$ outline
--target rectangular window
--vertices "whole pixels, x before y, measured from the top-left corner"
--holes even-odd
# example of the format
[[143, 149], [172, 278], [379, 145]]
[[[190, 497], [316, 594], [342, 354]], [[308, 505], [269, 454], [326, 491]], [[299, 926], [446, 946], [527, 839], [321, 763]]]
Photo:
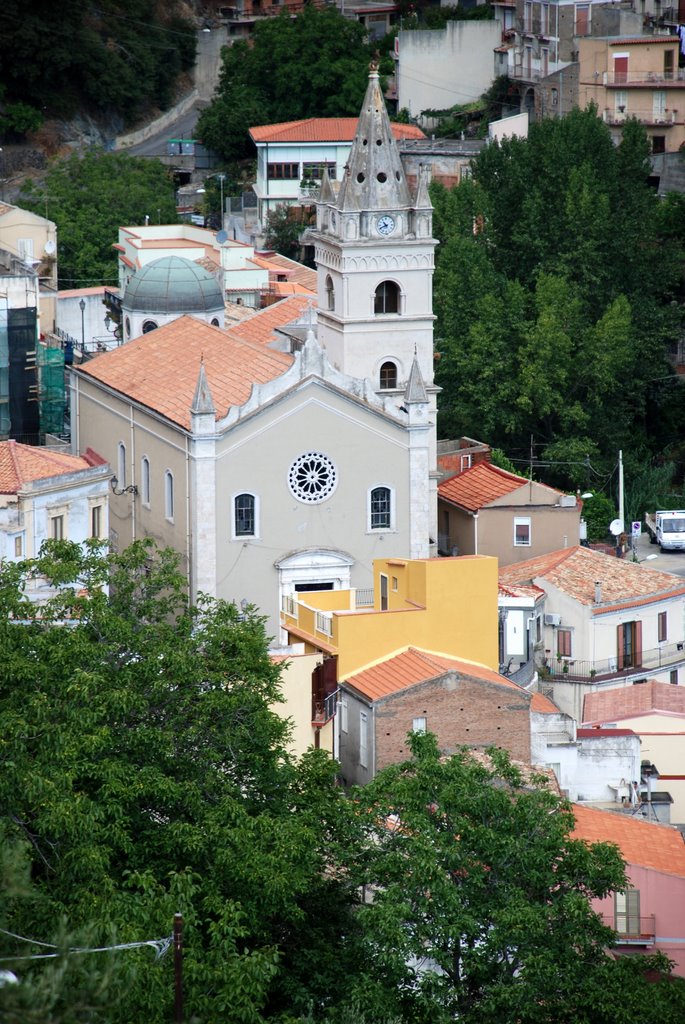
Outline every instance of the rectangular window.
[[50, 537], [54, 540], [63, 540], [65, 535], [64, 532], [64, 515], [60, 514], [61, 515], [55, 515], [50, 518]]
[[383, 611], [388, 609], [388, 576], [384, 574], [380, 574], [380, 610]]
[[391, 492], [389, 488], [385, 487], [377, 487], [372, 490], [370, 496], [370, 529], [374, 530], [379, 529], [390, 529], [391, 525]]
[[173, 475], [169, 470], [165, 474], [165, 516], [167, 520], [173, 521], [174, 517], [174, 480]]
[[237, 495], [234, 501], [234, 531], [236, 537], [245, 536], [255, 536], [256, 530], [255, 503], [255, 499], [253, 495], [248, 493]]
[[341, 696], [340, 701], [340, 722], [341, 732], [348, 734], [348, 705], [347, 698]]
[[19, 559], [23, 557], [23, 535], [19, 534], [14, 537], [14, 557]]
[[336, 177], [336, 166], [335, 162], [327, 162], [303, 163], [302, 175], [303, 179], [311, 179], [319, 181], [323, 178], [324, 169], [327, 169], [329, 178], [334, 181]]
[[531, 520], [527, 517], [514, 517], [514, 546], [531, 546]]
[[572, 657], [572, 630], [568, 629], [557, 629], [557, 655], [561, 657]]
[[617, 85], [628, 84], [628, 55], [615, 55], [613, 60], [614, 78], [614, 84]]
[[392, 578], [392, 588], [393, 592], [397, 592], [398, 590], [398, 579], [395, 575]]
[[361, 767], [368, 768], [368, 714], [365, 712], [360, 712], [359, 725], [359, 763]]
[[640, 668], [642, 663], [642, 624], [639, 620], [622, 624], [617, 627], [617, 665], [619, 671], [627, 668]]
[[658, 642], [666, 642], [668, 635], [667, 612], [663, 611], [658, 614]]
[[617, 116], [625, 113], [627, 109], [627, 90], [617, 90], [615, 93], [615, 112]]
[[91, 527], [90, 536], [97, 539], [101, 537], [102, 533], [102, 505], [93, 505], [91, 508]]
[[541, 8], [541, 16], [540, 27], [541, 35], [547, 36], [549, 29], [549, 3], [542, 3]]
[[663, 135], [654, 135], [651, 139], [652, 149], [652, 153], [656, 154], [665, 153], [666, 149], [665, 144], [667, 138]]
[[580, 36], [584, 36], [589, 33], [590, 15], [590, 11], [589, 4], [576, 5], [575, 14], [575, 35]]
[[662, 90], [659, 90], [654, 92], [652, 96], [653, 104], [653, 117], [655, 121], [663, 121], [666, 117], [666, 92]]
[[465, 165], [460, 168], [460, 181], [468, 180], [472, 178], [472, 167], [469, 165]]
[[541, 74], [546, 77], [549, 73], [549, 52], [548, 48], [543, 48], [541, 51]]
[[678, 671], [677, 669], [671, 670], [669, 676], [669, 680], [670, 684], [674, 685], [678, 685]]
[[673, 80], [674, 76], [674, 50], [669, 49], [664, 51], [664, 78], [667, 80]]
[[427, 728], [427, 719], [424, 715], [420, 717], [414, 717], [412, 724], [412, 731], [416, 732], [425, 733]]
[[640, 936], [640, 894], [638, 890], [633, 889], [615, 894], [615, 929], [621, 936]]
[[535, 642], [539, 644], [542, 640], [542, 615], [537, 615], [535, 621]]
[[460, 455], [460, 471], [463, 472], [471, 467], [472, 463], [472, 458], [471, 454]]
[[19, 255], [23, 260], [33, 258], [34, 254], [34, 242], [32, 238], [20, 238], [17, 243]]
[[298, 180], [300, 176], [299, 171], [299, 163], [269, 163], [267, 170], [268, 179], [273, 180]]
[[528, 2], [528, 0], [524, 3], [524, 32], [530, 32], [532, 28], [532, 2]]

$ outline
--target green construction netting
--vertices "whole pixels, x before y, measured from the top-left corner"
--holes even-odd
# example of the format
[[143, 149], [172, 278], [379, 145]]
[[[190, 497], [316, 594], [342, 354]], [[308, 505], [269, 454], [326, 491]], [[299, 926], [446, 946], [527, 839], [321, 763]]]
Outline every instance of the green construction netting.
[[39, 344], [37, 348], [37, 357], [39, 385], [40, 431], [44, 433], [62, 434], [64, 430], [65, 395], [64, 366], [64, 353], [62, 349]]

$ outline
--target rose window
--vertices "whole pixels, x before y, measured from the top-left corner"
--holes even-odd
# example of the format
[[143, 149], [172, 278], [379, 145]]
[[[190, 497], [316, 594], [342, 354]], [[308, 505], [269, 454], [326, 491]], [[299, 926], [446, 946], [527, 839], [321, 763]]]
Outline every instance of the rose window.
[[337, 476], [334, 464], [327, 456], [316, 452], [307, 452], [296, 459], [290, 468], [288, 475], [288, 481], [291, 492], [298, 500], [311, 504], [321, 502], [331, 495], [337, 485]]

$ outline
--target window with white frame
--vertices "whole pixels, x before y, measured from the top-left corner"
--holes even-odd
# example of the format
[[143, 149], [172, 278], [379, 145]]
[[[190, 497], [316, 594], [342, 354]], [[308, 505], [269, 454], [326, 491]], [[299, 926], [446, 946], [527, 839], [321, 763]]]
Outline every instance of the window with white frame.
[[661, 643], [667, 641], [668, 637], [668, 619], [667, 610], [662, 612], [658, 613], [658, 642]]
[[460, 471], [463, 472], [471, 467], [472, 463], [472, 456], [469, 452], [468, 454], [462, 454], [460, 457]]
[[29, 237], [30, 238], [19, 238], [17, 244], [20, 257], [24, 260], [33, 258], [34, 254], [34, 239]]
[[233, 534], [234, 538], [257, 536], [257, 525], [258, 502], [255, 494], [244, 492], [233, 496]]
[[412, 724], [412, 731], [419, 733], [425, 733], [427, 730], [427, 718], [424, 716], [414, 717]]
[[573, 637], [571, 629], [563, 628], [559, 628], [557, 631], [557, 655], [559, 658], [572, 656], [572, 641]]
[[388, 360], [381, 365], [379, 373], [379, 385], [382, 390], [397, 388], [398, 376], [397, 365], [392, 361]]
[[22, 559], [24, 556], [24, 533], [13, 535], [10, 545], [10, 556], [12, 556], [16, 559]]
[[175, 501], [174, 490], [174, 478], [172, 472], [168, 470], [165, 473], [164, 483], [165, 499], [165, 518], [170, 521], [173, 521], [174, 517], [174, 505]]
[[368, 767], [368, 714], [360, 710], [359, 723], [359, 765], [364, 768]]
[[49, 538], [55, 540], [62, 540], [66, 539], [66, 533], [65, 514], [61, 512], [59, 513], [51, 513], [49, 519]]
[[530, 517], [514, 517], [514, 546], [531, 546], [531, 521]]
[[378, 315], [391, 314], [396, 314], [400, 312], [400, 289], [397, 283], [393, 281], [388, 280], [382, 282], [377, 286], [374, 297], [374, 313]]
[[141, 496], [143, 504], [149, 507], [151, 503], [150, 470], [150, 462], [147, 456], [143, 456], [141, 460]]
[[653, 92], [653, 119], [659, 121], [664, 120], [666, 115], [666, 92], [663, 90], [658, 90]]
[[90, 536], [95, 539], [99, 539], [102, 537], [102, 533], [104, 521], [104, 510], [102, 504], [92, 504], [90, 510]]
[[341, 732], [347, 734], [349, 725], [348, 716], [348, 702], [346, 697], [341, 697], [339, 701], [340, 713], [340, 724]]
[[381, 486], [371, 489], [369, 495], [369, 526], [370, 530], [388, 530], [392, 528], [393, 522], [393, 510], [392, 489], [386, 486]]

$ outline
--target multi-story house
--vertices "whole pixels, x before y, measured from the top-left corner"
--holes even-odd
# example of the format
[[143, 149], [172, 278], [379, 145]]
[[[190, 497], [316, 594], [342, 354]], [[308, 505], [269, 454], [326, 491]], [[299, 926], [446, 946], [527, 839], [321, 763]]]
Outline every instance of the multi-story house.
[[623, 123], [629, 118], [635, 118], [643, 124], [650, 139], [653, 153], [678, 152], [685, 140], [685, 72], [679, 69], [680, 39], [672, 35], [631, 37], [587, 38], [578, 41], [579, 63], [578, 102], [582, 108], [594, 102], [600, 115], [609, 126], [616, 142], [620, 141]]

